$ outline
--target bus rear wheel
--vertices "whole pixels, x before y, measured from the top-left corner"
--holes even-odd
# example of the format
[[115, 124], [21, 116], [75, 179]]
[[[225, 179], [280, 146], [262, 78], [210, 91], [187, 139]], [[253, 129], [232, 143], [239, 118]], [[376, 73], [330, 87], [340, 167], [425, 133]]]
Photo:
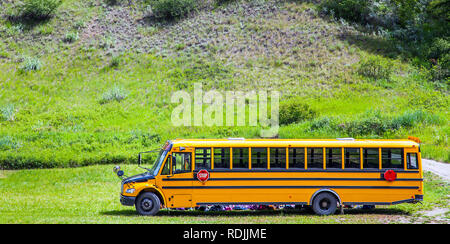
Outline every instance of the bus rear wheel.
[[159, 211], [160, 207], [160, 201], [156, 194], [149, 192], [144, 192], [137, 197], [135, 204], [136, 209], [139, 214], [144, 215], [154, 215]]
[[335, 213], [335, 212], [337, 208], [337, 200], [335, 196], [330, 193], [326, 192], [322, 193], [321, 193], [314, 198], [312, 206], [314, 212], [319, 215], [329, 215]]

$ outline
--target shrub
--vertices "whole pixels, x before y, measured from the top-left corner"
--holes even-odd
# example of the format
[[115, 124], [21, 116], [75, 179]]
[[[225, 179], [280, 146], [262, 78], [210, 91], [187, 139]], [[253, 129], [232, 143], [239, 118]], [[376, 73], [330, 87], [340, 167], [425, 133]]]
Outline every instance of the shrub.
[[314, 131], [323, 130], [328, 131], [337, 129], [336, 128], [336, 124], [333, 118], [327, 117], [321, 117], [323, 118], [316, 119], [311, 122], [310, 127], [310, 131]]
[[73, 26], [74, 29], [79, 30], [80, 30], [86, 27], [86, 23], [82, 20], [79, 20], [75, 22]]
[[6, 28], [6, 34], [9, 36], [13, 36], [23, 32], [24, 28], [24, 25], [20, 23], [19, 23], [12, 25]]
[[119, 102], [127, 97], [127, 93], [124, 89], [117, 85], [114, 85], [111, 89], [104, 93], [102, 95], [100, 102], [102, 104], [110, 102], [115, 100]]
[[363, 0], [343, 0], [339, 1], [333, 0], [325, 0], [318, 6], [322, 11], [327, 13], [331, 13], [337, 18], [341, 18], [357, 22], [363, 22], [365, 18], [369, 13], [370, 2]]
[[109, 67], [115, 68], [119, 67], [120, 63], [121, 63], [121, 59], [120, 56], [114, 56], [113, 58], [112, 56], [111, 63], [110, 61]]
[[153, 13], [156, 18], [163, 19], [173, 19], [183, 17], [187, 15], [191, 12], [197, 9], [197, 1], [193, 0], [160, 0], [158, 1], [154, 1], [151, 5]]
[[0, 151], [10, 150], [12, 149], [16, 149], [20, 148], [22, 144], [19, 142], [15, 140], [10, 136], [2, 136], [4, 137], [0, 137]]
[[19, 6], [21, 15], [24, 17], [36, 20], [44, 20], [50, 18], [55, 12], [57, 8], [61, 5], [62, 1], [63, 0], [25, 0], [21, 6], [20, 7]]
[[41, 63], [39, 59], [35, 58], [28, 57], [24, 57], [24, 59], [20, 68], [23, 71], [35, 71], [40, 69], [41, 67]]
[[222, 5], [227, 4], [236, 0], [215, 0], [215, 3], [218, 5]]
[[427, 58], [431, 60], [434, 65], [431, 69], [431, 75], [433, 81], [444, 82], [450, 77], [450, 41], [446, 39], [442, 38], [438, 38], [433, 41], [428, 50], [427, 54]]
[[[407, 129], [417, 125], [418, 124], [437, 125], [442, 123], [441, 118], [437, 115], [436, 115], [420, 110], [414, 111], [407, 111], [402, 114], [395, 116], [382, 115], [379, 111], [369, 111], [362, 114], [353, 120], [345, 122], [334, 128], [349, 136], [353, 136], [376, 135], [381, 136], [389, 131], [396, 131], [402, 129]], [[313, 128], [311, 124], [311, 131]]]
[[357, 70], [359, 74], [369, 78], [372, 78], [376, 80], [381, 79], [389, 80], [389, 78], [393, 71], [393, 63], [381, 57], [377, 56], [370, 56], [367, 58], [365, 58], [360, 61], [359, 64], [358, 70]]
[[67, 43], [72, 43], [78, 40], [79, 39], [79, 35], [78, 32], [70, 32], [66, 33], [66, 34], [63, 40], [63, 41]]
[[441, 59], [431, 68], [433, 69], [430, 70], [432, 81], [437, 82], [442, 82], [444, 86], [447, 85], [447, 87], [450, 83], [450, 54], [448, 54]]
[[103, 36], [99, 42], [99, 46], [100, 48], [105, 50], [111, 48], [113, 48], [115, 45], [116, 40], [112, 37], [109, 35], [105, 36]]
[[415, 110], [417, 111], [407, 111], [404, 113], [396, 117], [393, 117], [389, 123], [389, 128], [394, 130], [397, 129], [404, 128], [408, 128], [412, 127], [417, 124], [421, 123], [425, 124], [432, 125], [440, 124], [441, 122], [440, 117], [436, 115], [420, 110]]
[[201, 62], [196, 62], [190, 65], [182, 71], [182, 75], [188, 80], [210, 79], [218, 77], [223, 78], [230, 74], [231, 72], [228, 66], [223, 66], [223, 65], [217, 62], [213, 62], [211, 63], [200, 61]]
[[16, 110], [14, 104], [9, 104], [0, 108], [1, 116], [2, 120], [10, 121], [14, 121], [15, 117]]
[[319, 5], [320, 9], [327, 14], [330, 14], [337, 18], [341, 18], [356, 22], [363, 24], [380, 25], [386, 28], [410, 27], [424, 17], [424, 12], [426, 8], [428, 0], [424, 1], [406, 0], [326, 0]]
[[361, 117], [351, 121], [344, 123], [341, 128], [345, 134], [352, 136], [367, 135], [371, 134], [372, 135], [383, 135], [388, 129], [389, 120], [384, 117], [378, 112], [365, 112]]
[[406, 27], [410, 25], [419, 20], [419, 15], [423, 15], [423, 11], [425, 10], [428, 1], [405, 0], [395, 0], [393, 1], [389, 1], [393, 4], [390, 5], [395, 9], [395, 16], [396, 14], [398, 20], [398, 24], [402, 27]]
[[303, 103], [299, 98], [295, 99], [290, 99], [284, 102], [281, 102], [279, 108], [279, 121], [281, 125], [285, 125], [299, 122], [305, 120], [311, 119], [315, 117], [316, 116], [316, 112], [310, 108], [308, 104]]
[[436, 60], [441, 58], [445, 55], [449, 53], [450, 53], [450, 41], [443, 38], [438, 38], [433, 41], [428, 50], [427, 58], [432, 59], [436, 59]]
[[121, 3], [121, 0], [105, 0], [106, 4], [111, 5], [117, 5]]

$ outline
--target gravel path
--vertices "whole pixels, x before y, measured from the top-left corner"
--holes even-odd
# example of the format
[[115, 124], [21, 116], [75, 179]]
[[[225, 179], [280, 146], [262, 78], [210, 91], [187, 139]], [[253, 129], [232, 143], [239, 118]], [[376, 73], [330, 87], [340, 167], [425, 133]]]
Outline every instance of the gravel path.
[[447, 181], [450, 181], [450, 164], [440, 162], [428, 159], [422, 159], [422, 164], [424, 172], [425, 171], [429, 171], [437, 175], [438, 175]]

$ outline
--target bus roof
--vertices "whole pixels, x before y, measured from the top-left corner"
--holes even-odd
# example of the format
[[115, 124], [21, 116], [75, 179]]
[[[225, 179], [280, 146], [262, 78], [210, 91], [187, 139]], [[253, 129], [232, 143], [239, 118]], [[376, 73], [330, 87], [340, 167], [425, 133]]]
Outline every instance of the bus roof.
[[410, 139], [358, 139], [348, 138], [326, 139], [255, 139], [233, 138], [227, 139], [178, 139], [172, 140], [173, 146], [210, 147], [287, 147], [361, 147], [419, 147], [419, 143]]

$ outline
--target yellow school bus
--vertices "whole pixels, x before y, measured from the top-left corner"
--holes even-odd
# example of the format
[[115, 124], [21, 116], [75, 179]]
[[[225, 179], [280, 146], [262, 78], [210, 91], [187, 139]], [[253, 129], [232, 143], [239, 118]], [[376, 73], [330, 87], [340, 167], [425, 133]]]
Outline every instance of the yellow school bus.
[[[418, 138], [410, 137], [406, 139], [389, 140], [341, 138], [335, 139], [246, 139], [240, 138], [218, 139], [178, 139], [166, 142], [152, 168], [141, 174], [122, 179], [120, 200], [123, 205], [135, 206], [138, 213], [144, 215], [154, 215], [162, 208], [187, 208], [205, 205], [238, 205], [242, 204], [279, 205], [310, 205], [316, 214], [323, 215], [333, 214], [339, 207], [346, 205], [387, 205], [405, 203], [414, 203], [423, 200], [423, 177], [421, 161], [420, 142]], [[119, 168], [115, 168], [119, 175], [123, 175]]]

